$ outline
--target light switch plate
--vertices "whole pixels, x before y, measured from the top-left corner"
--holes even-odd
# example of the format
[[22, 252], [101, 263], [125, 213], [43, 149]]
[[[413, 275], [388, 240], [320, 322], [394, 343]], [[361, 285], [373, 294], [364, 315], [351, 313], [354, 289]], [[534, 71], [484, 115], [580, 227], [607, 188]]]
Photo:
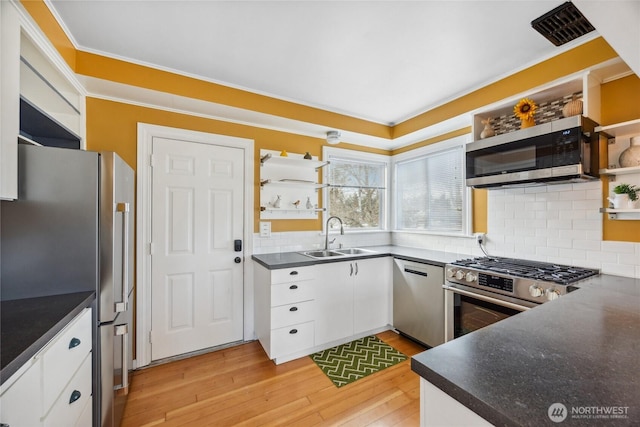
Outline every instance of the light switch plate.
[[260, 222], [259, 230], [260, 232], [260, 237], [271, 237], [271, 223], [269, 222]]

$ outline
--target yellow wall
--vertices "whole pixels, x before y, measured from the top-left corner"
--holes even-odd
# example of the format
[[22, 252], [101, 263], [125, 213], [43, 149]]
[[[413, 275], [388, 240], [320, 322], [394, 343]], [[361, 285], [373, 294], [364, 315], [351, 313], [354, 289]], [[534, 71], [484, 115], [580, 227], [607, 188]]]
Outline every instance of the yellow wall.
[[[392, 127], [293, 103], [159, 70], [76, 50], [42, 0], [21, 0], [22, 4], [72, 69], [80, 74], [233, 106], [319, 124], [332, 128], [386, 138], [396, 138], [525, 91], [616, 57], [615, 51], [600, 37], [557, 56], [433, 109]], [[110, 149], [118, 152], [135, 168], [136, 122], [142, 122], [255, 139], [256, 170], [256, 184], [259, 177], [259, 149], [286, 150], [292, 152], [308, 152], [320, 157], [323, 140], [229, 123], [89, 98], [87, 102], [87, 143], [89, 149]], [[602, 124], [614, 123], [639, 117], [640, 84], [636, 76], [602, 85]], [[608, 240], [625, 240], [640, 241], [639, 221], [616, 222], [605, 220], [604, 238]], [[473, 230], [486, 232], [487, 216], [486, 191], [476, 190], [473, 194]], [[305, 220], [287, 221], [272, 221], [273, 231], [296, 230], [316, 230], [321, 228], [320, 220]], [[393, 152], [394, 154], [443, 140], [437, 137]], [[257, 225], [259, 214], [259, 188], [255, 183], [256, 189], [254, 212]], [[385, 152], [341, 143], [341, 147], [364, 151]], [[630, 226], [635, 233], [628, 233]], [[455, 132], [469, 132], [464, 129]]]
[[[137, 126], [138, 122], [244, 138], [254, 140], [254, 204], [253, 208], [255, 224], [254, 231], [258, 232], [260, 189], [259, 185], [260, 169], [259, 155], [260, 149], [283, 150], [293, 153], [309, 152], [315, 156], [322, 157], [322, 147], [327, 143], [322, 139], [309, 137], [198, 117], [93, 98], [87, 98], [87, 148], [91, 150], [104, 150], [115, 151], [135, 170], [137, 162]], [[321, 219], [315, 220], [272, 220], [272, 231], [305, 231], [322, 229]], [[365, 151], [389, 155], [388, 151], [376, 149], [369, 149]], [[365, 149], [341, 143], [340, 148]]]
[[[601, 86], [602, 125], [608, 125], [636, 119], [640, 117], [640, 78], [634, 74], [625, 78], [606, 83]], [[603, 240], [640, 242], [640, 221], [631, 221], [609, 220], [606, 214], [603, 224]], [[606, 199], [608, 195], [608, 177], [603, 177], [603, 206], [607, 205]], [[609, 163], [605, 157], [601, 163], [604, 167]], [[606, 149], [602, 151], [606, 153]]]

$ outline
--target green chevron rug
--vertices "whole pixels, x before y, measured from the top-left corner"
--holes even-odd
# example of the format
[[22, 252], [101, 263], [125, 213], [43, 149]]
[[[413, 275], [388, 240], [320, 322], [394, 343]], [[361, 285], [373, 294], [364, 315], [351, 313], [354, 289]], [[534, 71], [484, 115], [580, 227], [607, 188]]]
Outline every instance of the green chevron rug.
[[403, 361], [407, 359], [406, 355], [398, 351], [375, 336], [370, 336], [312, 354], [310, 357], [338, 388]]

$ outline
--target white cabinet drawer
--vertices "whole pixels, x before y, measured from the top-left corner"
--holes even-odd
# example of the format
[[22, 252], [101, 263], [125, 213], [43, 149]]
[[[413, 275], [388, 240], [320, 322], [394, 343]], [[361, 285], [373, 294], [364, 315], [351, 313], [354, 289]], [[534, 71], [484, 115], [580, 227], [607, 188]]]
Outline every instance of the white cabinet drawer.
[[79, 371], [77, 372], [54, 404], [44, 421], [46, 427], [52, 427], [73, 426], [75, 425], [85, 409], [87, 402], [91, 400], [92, 387], [91, 364], [91, 353], [89, 353], [82, 364]]
[[[16, 381], [0, 395], [0, 423], [12, 426], [27, 426], [31, 427], [40, 425], [42, 413], [41, 402], [39, 394], [41, 381], [40, 366], [39, 361], [36, 360]], [[13, 380], [13, 376], [8, 380]]]
[[84, 313], [80, 315], [73, 321], [55, 338], [42, 354], [43, 390], [43, 404], [45, 413], [58, 397], [60, 393], [83, 362], [91, 350], [92, 345], [91, 326], [91, 310], [87, 309]]
[[271, 283], [273, 284], [294, 282], [314, 279], [316, 277], [315, 272], [315, 266], [307, 266], [303, 267], [284, 269], [271, 270]]
[[307, 349], [312, 348], [314, 344], [314, 322], [306, 322], [308, 323], [299, 324], [277, 329], [271, 331], [272, 339], [272, 355], [275, 357], [290, 354]]
[[274, 307], [282, 305], [314, 299], [314, 292], [313, 281], [304, 281], [302, 282], [286, 283], [274, 285], [271, 288], [271, 306]]
[[315, 316], [314, 309], [314, 301], [307, 301], [305, 302], [299, 302], [292, 304], [275, 307], [271, 309], [271, 327], [275, 329], [306, 322], [313, 321]]

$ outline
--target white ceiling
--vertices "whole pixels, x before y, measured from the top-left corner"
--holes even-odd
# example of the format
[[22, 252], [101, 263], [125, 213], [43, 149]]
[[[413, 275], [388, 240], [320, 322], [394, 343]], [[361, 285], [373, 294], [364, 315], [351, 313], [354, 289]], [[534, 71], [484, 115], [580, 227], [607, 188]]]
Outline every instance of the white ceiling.
[[279, 98], [385, 124], [398, 123], [528, 66], [560, 53], [597, 35], [592, 33], [562, 47], [556, 47], [531, 28], [529, 22], [564, 2], [560, 0], [462, 1], [172, 1], [151, 0], [135, 1], [49, 0], [49, 4], [79, 49], [150, 65]]

